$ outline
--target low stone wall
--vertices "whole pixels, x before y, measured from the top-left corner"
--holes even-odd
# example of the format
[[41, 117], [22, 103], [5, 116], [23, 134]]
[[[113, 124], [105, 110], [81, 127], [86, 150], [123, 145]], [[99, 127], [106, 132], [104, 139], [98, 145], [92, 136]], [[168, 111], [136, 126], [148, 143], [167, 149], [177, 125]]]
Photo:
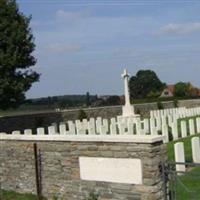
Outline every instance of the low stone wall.
[[194, 107], [200, 107], [200, 99], [194, 99], [190, 100], [180, 100], [179, 103], [179, 107], [193, 108]]
[[[22, 131], [26, 129], [32, 129], [35, 133], [37, 127], [45, 127], [47, 130], [47, 127], [51, 125], [52, 123], [57, 122], [55, 123], [65, 122], [69, 120], [75, 120], [79, 117], [78, 116], [79, 109], [75, 109], [71, 110], [65, 110], [56, 112], [42, 113], [21, 115], [11, 116], [0, 117], [0, 132], [5, 132], [9, 133], [13, 131], [14, 130], [18, 130]], [[86, 113], [88, 118], [93, 117], [95, 118], [100, 116], [107, 119], [113, 117], [117, 116], [122, 114], [122, 110], [121, 106], [112, 106], [108, 107], [102, 107], [83, 109]]]
[[[67, 200], [87, 200], [90, 192], [93, 192], [99, 195], [98, 200], [160, 200], [164, 199], [162, 178], [160, 170], [160, 166], [161, 162], [166, 160], [166, 148], [162, 141], [162, 136], [127, 136], [129, 137], [122, 136], [118, 137], [106, 136], [104, 138], [97, 136], [93, 137], [85, 136], [80, 137], [58, 136], [62, 139], [54, 138], [51, 136], [30, 136], [26, 141], [27, 136], [4, 136], [1, 137], [0, 167], [1, 181], [1, 187], [6, 190], [13, 190], [19, 192], [36, 193], [35, 174], [34, 164], [33, 143], [36, 142], [41, 152], [42, 158], [42, 194], [50, 199], [56, 197]], [[135, 184], [105, 181], [81, 180], [79, 157], [97, 158], [124, 159], [140, 159], [142, 164], [142, 184]], [[129, 169], [130, 165], [127, 169], [127, 174]], [[100, 172], [96, 175], [99, 177]]]

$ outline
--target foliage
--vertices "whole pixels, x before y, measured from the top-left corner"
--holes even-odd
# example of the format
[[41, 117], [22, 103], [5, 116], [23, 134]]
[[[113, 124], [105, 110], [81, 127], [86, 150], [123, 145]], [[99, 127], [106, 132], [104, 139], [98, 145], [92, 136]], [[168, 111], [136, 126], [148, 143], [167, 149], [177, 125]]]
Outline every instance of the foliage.
[[[3, 200], [38, 200], [38, 197], [36, 195], [30, 194], [19, 194], [13, 191], [10, 191], [0, 190], [0, 199]], [[45, 198], [42, 198], [42, 200], [45, 200]]]
[[153, 90], [149, 92], [147, 96], [149, 98], [156, 98], [160, 96], [160, 91], [157, 91]]
[[87, 115], [85, 111], [81, 109], [82, 110], [79, 110], [77, 119], [78, 118], [80, 120], [87, 119]]
[[36, 61], [32, 54], [35, 48], [33, 35], [29, 26], [31, 17], [27, 17], [22, 13], [19, 10], [15, 0], [1, 0], [0, 3], [0, 66], [0, 109], [6, 109], [19, 106], [23, 102], [25, 98], [25, 92], [30, 89], [32, 83], [39, 80], [39, 74], [34, 71], [29, 67], [35, 65]]
[[164, 88], [165, 84], [161, 82], [154, 71], [148, 70], [139, 70], [136, 75], [131, 77], [129, 83], [130, 94], [132, 98], [145, 98], [149, 96], [154, 96], [160, 94], [162, 89]]
[[174, 96], [175, 95], [177, 97], [198, 97], [199, 92], [198, 88], [194, 87], [191, 83], [179, 82], [175, 84]]
[[135, 111], [135, 113], [140, 115], [141, 113], [141, 111], [138, 107]]
[[86, 105], [87, 107], [91, 105], [90, 99], [90, 95], [88, 91], [86, 94]]
[[178, 106], [178, 100], [176, 99], [174, 99], [173, 102], [175, 108], [179, 107]]
[[65, 100], [62, 100], [58, 101], [58, 107], [63, 109], [67, 107], [68, 107], [68, 104], [69, 106], [71, 102]]
[[158, 101], [157, 104], [158, 109], [160, 110], [164, 109], [163, 103], [160, 101]]
[[175, 84], [174, 95], [177, 97], [182, 97], [189, 96], [189, 92], [188, 83], [180, 82], [179, 82]]
[[86, 199], [89, 200], [98, 200], [99, 195], [93, 192], [92, 192], [88, 195], [90, 196]]
[[110, 96], [106, 101], [105, 104], [108, 105], [119, 105], [120, 103], [120, 97], [116, 95], [112, 95], [114, 96]]

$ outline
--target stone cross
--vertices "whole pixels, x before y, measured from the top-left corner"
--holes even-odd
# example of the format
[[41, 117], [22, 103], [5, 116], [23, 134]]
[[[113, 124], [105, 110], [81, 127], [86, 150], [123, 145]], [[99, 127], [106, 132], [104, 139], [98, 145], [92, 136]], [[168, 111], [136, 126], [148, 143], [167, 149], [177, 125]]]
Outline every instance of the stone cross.
[[124, 71], [122, 75], [121, 75], [124, 80], [124, 84], [125, 96], [125, 105], [131, 105], [130, 102], [130, 96], [128, 84], [129, 76], [130, 76], [125, 68]]
[[[128, 84], [129, 79], [129, 75], [126, 69], [124, 69], [124, 71], [122, 75], [121, 75], [124, 80], [124, 84], [125, 100], [125, 104], [122, 108], [122, 116], [125, 117], [136, 117], [135, 113], [134, 112], [134, 108], [132, 104], [131, 106], [130, 100], [130, 96]], [[137, 117], [139, 117], [138, 115]]]

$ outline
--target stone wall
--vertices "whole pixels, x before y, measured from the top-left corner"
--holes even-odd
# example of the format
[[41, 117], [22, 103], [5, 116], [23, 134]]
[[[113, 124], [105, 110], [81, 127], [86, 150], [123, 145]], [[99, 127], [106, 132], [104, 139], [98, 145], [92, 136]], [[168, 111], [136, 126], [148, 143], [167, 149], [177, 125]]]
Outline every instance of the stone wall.
[[[0, 132], [5, 132], [9, 133], [14, 130], [18, 130], [22, 131], [25, 129], [31, 129], [35, 130], [38, 127], [44, 127], [47, 129], [48, 126], [55, 122], [58, 123], [63, 121], [65, 122], [69, 120], [73, 120], [77, 119], [78, 115], [79, 109], [75, 109], [73, 110], [66, 110], [58, 112], [40, 113], [12, 116], [10, 116], [0, 117]], [[108, 119], [112, 117], [115, 117], [122, 114], [122, 107], [120, 106], [109, 106], [107, 107], [102, 107], [83, 109], [86, 113], [88, 117], [88, 118], [93, 117], [95, 118], [99, 116]], [[157, 103], [148, 103], [144, 104], [136, 104], [135, 107], [135, 113], [139, 113], [143, 116], [148, 116], [150, 111], [152, 110], [156, 110], [157, 108]], [[200, 99], [195, 99], [197, 100], [185, 100], [179, 101], [179, 107], [195, 107], [200, 106]], [[172, 101], [168, 101], [170, 102], [163, 102], [164, 109], [165, 108], [170, 108], [174, 107], [174, 105]]]
[[191, 100], [180, 100], [179, 103], [179, 107], [184, 107], [189, 108], [196, 107], [200, 107], [200, 99], [193, 99]]
[[[51, 125], [52, 123], [57, 122], [55, 123], [65, 122], [69, 120], [75, 120], [79, 117], [78, 116], [79, 109], [75, 109], [71, 110], [67, 110], [56, 112], [42, 113], [38, 113], [22, 115], [10, 116], [0, 117], [0, 132], [5, 132], [9, 133], [13, 131], [14, 130], [18, 130], [22, 131], [26, 129], [31, 129], [35, 132], [37, 127], [45, 127], [47, 130], [47, 127]], [[121, 110], [121, 106], [111, 106], [109, 107], [103, 107], [95, 108], [83, 109], [86, 113], [88, 118], [93, 117], [97, 118], [96, 117], [100, 116], [107, 119], [113, 117], [120, 115], [121, 115], [122, 111]]]
[[[163, 195], [162, 180], [160, 169], [161, 162], [166, 159], [166, 147], [161, 141], [161, 139], [157, 140], [152, 139], [152, 143], [147, 143], [135, 140], [132, 135], [132, 139], [113, 141], [107, 141], [103, 140], [95, 141], [37, 141], [38, 148], [41, 150], [42, 160], [42, 181], [43, 195], [50, 199], [53, 197], [59, 197], [60, 199], [71, 200], [87, 200], [90, 192], [98, 193], [100, 200], [160, 200], [164, 199]], [[1, 183], [1, 187], [6, 190], [12, 190], [23, 193], [25, 192], [32, 193], [36, 193], [33, 145], [34, 141], [1, 140], [0, 165]], [[136, 158], [141, 159], [142, 163], [143, 179], [143, 184], [139, 185], [96, 181], [86, 181], [80, 179], [79, 156], [94, 157], [119, 158]]]

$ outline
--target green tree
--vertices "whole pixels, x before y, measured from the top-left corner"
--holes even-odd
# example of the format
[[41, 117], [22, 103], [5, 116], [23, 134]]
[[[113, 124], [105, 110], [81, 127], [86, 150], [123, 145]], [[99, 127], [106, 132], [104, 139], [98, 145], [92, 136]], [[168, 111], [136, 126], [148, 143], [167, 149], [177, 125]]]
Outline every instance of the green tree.
[[90, 99], [90, 95], [88, 91], [86, 94], [86, 105], [87, 107], [91, 105]]
[[79, 110], [77, 119], [78, 118], [80, 120], [87, 119], [87, 115], [85, 111], [81, 109], [82, 110]]
[[149, 96], [152, 96], [152, 94], [158, 96], [158, 94], [160, 94], [162, 89], [164, 88], [165, 84], [160, 81], [160, 80], [154, 71], [148, 70], [139, 70], [136, 75], [131, 77], [129, 83], [130, 94], [132, 98], [145, 98]]
[[189, 89], [188, 85], [189, 87], [188, 83], [180, 82], [179, 82], [175, 84], [174, 93], [175, 96], [178, 97], [184, 97], [189, 96]]
[[157, 108], [160, 110], [164, 109], [163, 103], [160, 101], [158, 101], [157, 104]]
[[120, 103], [120, 97], [116, 95], [115, 95], [108, 97], [108, 98], [105, 103], [107, 105], [119, 105]]
[[0, 0], [0, 109], [5, 109], [18, 106], [24, 101], [25, 97], [25, 92], [31, 87], [32, 83], [39, 80], [39, 74], [29, 68], [35, 64], [36, 60], [32, 54], [35, 48], [33, 35], [29, 26], [31, 17], [27, 17], [22, 13], [19, 10], [15, 0]]

